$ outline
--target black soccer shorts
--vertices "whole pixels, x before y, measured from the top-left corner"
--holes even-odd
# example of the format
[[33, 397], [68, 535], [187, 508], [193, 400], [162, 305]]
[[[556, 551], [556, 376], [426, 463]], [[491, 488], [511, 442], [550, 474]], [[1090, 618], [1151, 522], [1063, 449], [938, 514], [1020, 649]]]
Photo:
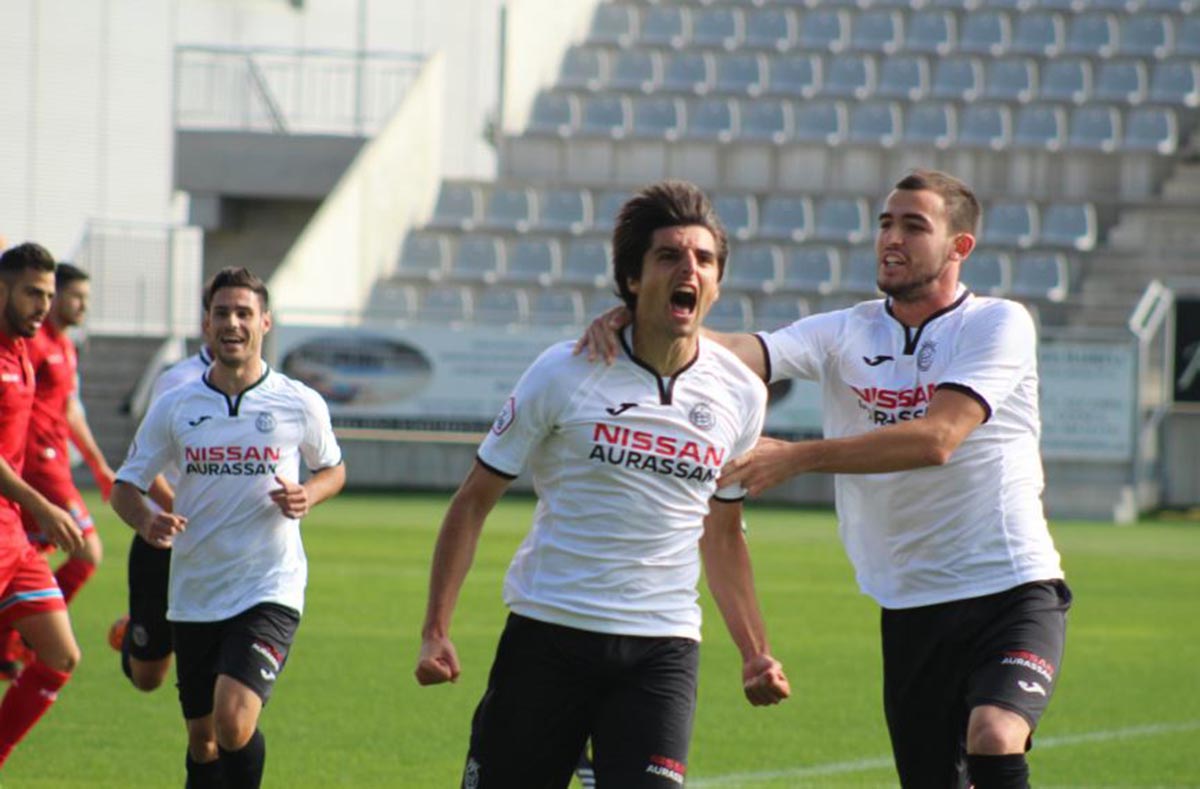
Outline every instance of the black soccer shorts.
[[274, 603], [261, 603], [229, 619], [213, 622], [171, 622], [176, 654], [177, 685], [184, 718], [189, 720], [204, 717], [213, 711], [215, 681], [220, 673], [232, 677], [253, 690], [267, 704], [278, 676], [283, 670], [301, 618], [294, 609]]
[[567, 787], [585, 741], [591, 736], [597, 785], [637, 789], [677, 788], [683, 786], [696, 700], [699, 644], [691, 639], [672, 637], [639, 637], [602, 634], [541, 622], [511, 613], [501, 638], [486, 690], [473, 718], [469, 752], [462, 783], [463, 789], [555, 789]]
[[1055, 689], [1064, 648], [1067, 612], [1072, 600], [1069, 588], [1060, 579], [1024, 584], [998, 594], [911, 609], [884, 610], [881, 617], [884, 663], [884, 707], [901, 786], [928, 789], [968, 786], [965, 763], [967, 725], [971, 708], [992, 704], [1018, 713], [1035, 729]]
[[166, 618], [171, 550], [155, 548], [135, 534], [131, 543], [128, 559], [128, 605], [129, 621], [126, 633], [129, 655], [136, 660], [153, 661], [168, 657], [172, 651], [171, 627]]

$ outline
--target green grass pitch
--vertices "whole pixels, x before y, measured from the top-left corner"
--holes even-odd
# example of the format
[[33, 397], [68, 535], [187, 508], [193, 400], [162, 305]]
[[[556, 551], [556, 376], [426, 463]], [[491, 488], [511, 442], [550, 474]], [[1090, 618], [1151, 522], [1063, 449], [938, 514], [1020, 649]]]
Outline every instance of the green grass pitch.
[[[505, 612], [500, 601], [501, 578], [514, 548], [527, 529], [533, 500], [509, 496], [490, 518], [452, 629], [465, 669], [458, 684], [420, 689], [412, 678], [433, 541], [448, 495], [344, 495], [318, 508], [303, 525], [310, 562], [308, 606], [290, 662], [261, 721], [268, 742], [267, 787], [390, 787], [430, 789], [457, 786], [471, 713], [483, 686]], [[1037, 787], [1200, 787], [1200, 667], [1200, 529], [1197, 524], [1153, 522], [1130, 528], [1065, 521], [1052, 526], [1075, 596], [1059, 690], [1030, 757]], [[699, 705], [688, 782], [694, 787], [894, 787], [881, 708], [876, 607], [857, 591], [830, 512], [749, 505], [747, 512], [756, 576], [775, 651], [792, 680], [793, 698], [780, 707], [753, 710], [740, 695], [739, 662], [718, 616], [707, 597]], [[106, 544], [107, 561], [71, 608], [85, 659], [53, 709], [18, 748], [0, 778], [5, 787], [182, 787], [185, 738], [173, 687], [138, 694], [125, 680], [105, 639], [109, 624], [125, 607], [125, 558], [131, 532], [92, 496], [90, 504]]]

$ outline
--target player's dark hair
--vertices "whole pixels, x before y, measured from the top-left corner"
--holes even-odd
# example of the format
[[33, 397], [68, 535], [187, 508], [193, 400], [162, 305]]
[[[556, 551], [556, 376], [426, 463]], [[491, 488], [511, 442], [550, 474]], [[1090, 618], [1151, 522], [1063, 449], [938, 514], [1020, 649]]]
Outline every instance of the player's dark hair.
[[977, 234], [981, 211], [979, 202], [972, 190], [962, 181], [944, 172], [928, 169], [914, 169], [894, 185], [894, 189], [911, 191], [928, 190], [940, 195], [944, 202], [950, 231], [956, 233], [964, 232]]
[[613, 252], [614, 278], [618, 295], [632, 312], [636, 307], [636, 296], [629, 288], [629, 281], [640, 279], [644, 256], [649, 250], [653, 233], [661, 228], [683, 226], [703, 226], [711, 232], [716, 243], [716, 254], [718, 265], [718, 281], [723, 276], [728, 250], [726, 231], [707, 197], [701, 189], [689, 182], [668, 180], [645, 187], [624, 203], [618, 213], [613, 233]]
[[27, 242], [11, 248], [0, 255], [0, 275], [11, 283], [23, 270], [30, 269], [45, 272], [55, 272], [55, 262], [53, 256], [42, 246], [33, 242]]
[[68, 262], [59, 262], [55, 269], [55, 277], [56, 289], [61, 290], [71, 283], [81, 281], [86, 281], [90, 279], [89, 275], [80, 268]]
[[202, 306], [205, 313], [209, 311], [216, 292], [224, 288], [247, 288], [259, 296], [262, 309], [265, 313], [269, 308], [269, 296], [267, 288], [261, 279], [244, 267], [226, 267], [217, 272], [205, 285], [202, 300]]

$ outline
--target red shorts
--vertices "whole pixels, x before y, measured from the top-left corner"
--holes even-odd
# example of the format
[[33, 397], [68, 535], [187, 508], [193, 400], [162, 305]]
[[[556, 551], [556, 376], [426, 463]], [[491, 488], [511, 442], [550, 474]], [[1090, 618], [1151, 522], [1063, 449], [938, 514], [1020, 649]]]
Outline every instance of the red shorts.
[[[26, 481], [53, 504], [69, 512], [85, 536], [95, 533], [95, 524], [78, 490], [70, 479], [61, 479], [54, 477], [27, 477]], [[22, 521], [27, 535], [31, 543], [41, 551], [48, 552], [55, 548], [42, 534], [35, 519], [22, 509]]]
[[0, 546], [0, 629], [6, 629], [14, 622], [31, 615], [66, 609], [66, 603], [46, 561], [32, 544], [21, 546]]

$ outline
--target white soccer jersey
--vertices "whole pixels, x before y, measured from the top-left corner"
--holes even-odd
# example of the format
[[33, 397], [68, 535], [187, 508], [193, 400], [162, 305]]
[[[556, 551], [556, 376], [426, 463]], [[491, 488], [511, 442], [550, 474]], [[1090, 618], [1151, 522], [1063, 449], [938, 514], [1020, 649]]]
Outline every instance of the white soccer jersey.
[[698, 543], [711, 496], [737, 501], [745, 496], [740, 486], [716, 490], [721, 466], [754, 446], [764, 422], [766, 387], [728, 351], [702, 338], [695, 360], [671, 379], [664, 379], [632, 356], [628, 339], [622, 336], [623, 351], [614, 365], [594, 364], [573, 353], [570, 341], [551, 346], [526, 371], [479, 450], [479, 461], [502, 475], [516, 477], [528, 461], [538, 498], [532, 528], [513, 558], [504, 585], [504, 601], [514, 612], [535, 619], [590, 631], [620, 635], [701, 638], [696, 586], [700, 570]]
[[1048, 531], [1041, 504], [1043, 474], [1040, 460], [1036, 331], [1029, 313], [1015, 301], [976, 297], [962, 289], [956, 302], [915, 329], [907, 328], [891, 315], [885, 300], [868, 301], [845, 310], [811, 316], [773, 333], [763, 334], [771, 380], [793, 378], [819, 380], [822, 386], [824, 435], [829, 438], [857, 435], [890, 424], [922, 417], [937, 387], [950, 387], [976, 398], [987, 411], [987, 420], [969, 435], [944, 466], [881, 474], [837, 474], [836, 497], [840, 532], [861, 588], [886, 608], [908, 608], [995, 593], [1029, 581], [1062, 577], [1059, 558]]
[[314, 390], [269, 368], [258, 382], [234, 398], [212, 387], [205, 375], [166, 392], [150, 408], [116, 477], [145, 491], [156, 475], [173, 462], [182, 470], [175, 492], [174, 511], [188, 519], [185, 531], [175, 537], [170, 570], [168, 619], [175, 621], [219, 621], [259, 604], [272, 601], [302, 612], [307, 571], [298, 520], [285, 517], [269, 497], [269, 491], [279, 486], [274, 475], [297, 481], [301, 455], [310, 469], [318, 470], [340, 464], [341, 456], [326, 404]]

